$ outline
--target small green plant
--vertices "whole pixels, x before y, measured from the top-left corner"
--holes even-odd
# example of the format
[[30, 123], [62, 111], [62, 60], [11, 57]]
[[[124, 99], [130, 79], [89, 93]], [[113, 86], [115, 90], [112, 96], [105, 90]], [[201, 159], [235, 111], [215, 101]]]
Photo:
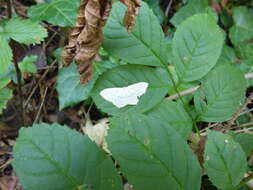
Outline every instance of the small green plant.
[[[41, 26], [37, 23], [28, 19], [22, 19], [18, 17], [14, 17], [0, 22], [0, 52], [1, 50], [0, 59], [0, 67], [1, 65], [0, 74], [0, 78], [1, 82], [0, 89], [0, 115], [6, 106], [8, 100], [12, 97], [12, 93], [10, 89], [4, 88], [12, 78], [17, 84], [18, 80], [15, 74], [15, 66], [16, 68], [16, 72], [25, 73], [36, 73], [36, 68], [33, 62], [37, 59], [33, 56], [24, 58], [24, 60], [18, 65], [15, 60], [13, 60], [13, 55], [12, 50], [9, 44], [12, 39], [19, 43], [28, 45], [33, 44], [40, 44], [47, 35], [47, 31]], [[12, 60], [14, 63], [14, 65], [12, 64]], [[14, 76], [12, 75], [14, 71]]]
[[[187, 1], [169, 21], [175, 28], [167, 38], [160, 24], [166, 17], [155, 1], [142, 1], [136, 23], [131, 32], [127, 31], [123, 23], [126, 7], [120, 2], [114, 2], [108, 21], [103, 31], [103, 47], [99, 53], [104, 61], [93, 63], [93, 76], [86, 86], [80, 85], [80, 75], [75, 63], [59, 70], [57, 78], [57, 88], [60, 110], [91, 98], [98, 109], [109, 117], [109, 129], [104, 140], [108, 146], [105, 151], [87, 136], [61, 125], [41, 123], [20, 130], [13, 152], [14, 159], [12, 164], [25, 190], [83, 190], [87, 189], [100, 190], [123, 190], [123, 178], [137, 190], [197, 190], [201, 189], [202, 176], [207, 176], [214, 186], [223, 190], [238, 190], [253, 178], [252, 169], [248, 164], [247, 159], [253, 149], [253, 135], [236, 130], [239, 116], [253, 96], [246, 97], [246, 89], [252, 84], [253, 46], [253, 19], [252, 10], [246, 6], [233, 6], [232, 23], [229, 25], [223, 14], [218, 15], [209, 5], [207, 0], [199, 0]], [[24, 44], [40, 43], [46, 36], [46, 31], [34, 21], [14, 18], [0, 23], [0, 50], [4, 50], [0, 55], [1, 74], [5, 73], [11, 64], [12, 54], [8, 43], [10, 38]], [[31, 19], [48, 22], [62, 27], [73, 26], [80, 1], [53, 0], [33, 6], [28, 12]], [[0, 80], [0, 112], [11, 97], [11, 92], [5, 87], [11, 79], [5, 76]], [[33, 73], [37, 70], [28, 63], [35, 61], [31, 57], [25, 59], [19, 67], [22, 72]], [[136, 95], [139, 89], [127, 92], [121, 90], [138, 83], [146, 83], [147, 87], [141, 95]], [[115, 101], [125, 101], [126, 99], [132, 103], [122, 107], [116, 106]], [[109, 94], [107, 99], [100, 94], [104, 89], [111, 89], [114, 93]], [[223, 30], [218, 24], [219, 20], [228, 30]], [[202, 152], [192, 151], [203, 146]]]

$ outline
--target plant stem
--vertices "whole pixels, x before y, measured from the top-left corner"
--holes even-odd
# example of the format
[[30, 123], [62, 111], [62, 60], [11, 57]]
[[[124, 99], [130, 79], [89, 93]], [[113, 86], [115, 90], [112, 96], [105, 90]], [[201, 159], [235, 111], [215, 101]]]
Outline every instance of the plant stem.
[[12, 4], [11, 0], [6, 0], [7, 2], [7, 15], [10, 20], [12, 17]]
[[[172, 100], [179, 98], [179, 96], [183, 96], [194, 93], [200, 86], [195, 86], [195, 87], [188, 89], [179, 93], [177, 93], [174, 95], [172, 95], [165, 99]], [[252, 79], [253, 77], [253, 73], [247, 73], [243, 76], [245, 76], [245, 79]], [[177, 85], [179, 86], [178, 83]]]
[[20, 109], [19, 107], [21, 114], [21, 125], [24, 126], [25, 122], [25, 118], [23, 101], [24, 103], [23, 99], [22, 84], [21, 80], [22, 76], [22, 74], [20, 70], [17, 62], [15, 58], [15, 53], [14, 56], [14, 60], [13, 58], [14, 65], [16, 72], [17, 76], [18, 88], [18, 93], [19, 99]]
[[253, 99], [253, 93], [251, 93], [244, 103], [245, 104], [241, 105], [240, 109], [235, 113], [234, 113], [232, 117], [228, 122], [226, 126], [228, 129], [232, 127], [231, 126], [235, 123], [236, 119], [237, 119], [246, 107], [249, 103], [250, 104]]
[[200, 138], [200, 134], [196, 121], [192, 115], [190, 110], [189, 109], [188, 105], [186, 105], [179, 91], [178, 90], [177, 85], [173, 77], [173, 75], [170, 71], [167, 65], [165, 64], [163, 64], [165, 69], [169, 75], [170, 78], [172, 82], [173, 86], [174, 89], [179, 98], [179, 99], [183, 105], [186, 111], [190, 117], [193, 123], [193, 126], [197, 133]]
[[253, 179], [253, 174], [250, 175], [241, 181], [242, 182], [231, 190], [237, 190], [244, 186], [245, 185], [250, 181]]
[[[18, 109], [20, 109], [21, 117], [21, 125], [24, 126], [25, 122], [25, 117], [23, 103], [24, 102], [23, 99], [22, 84], [21, 80], [22, 78], [22, 74], [19, 68], [17, 61], [15, 57], [16, 54], [14, 50], [13, 54], [14, 52], [13, 61], [14, 65], [17, 76], [18, 88], [18, 92], [20, 108]], [[10, 20], [12, 17], [12, 1], [10, 0], [6, 0], [7, 2], [7, 14], [9, 15], [7, 15]], [[14, 42], [11, 39], [10, 43]]]

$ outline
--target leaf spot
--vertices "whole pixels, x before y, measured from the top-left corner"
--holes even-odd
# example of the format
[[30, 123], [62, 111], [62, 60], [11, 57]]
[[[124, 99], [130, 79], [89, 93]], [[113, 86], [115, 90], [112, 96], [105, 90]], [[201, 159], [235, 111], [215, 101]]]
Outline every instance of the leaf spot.
[[150, 139], [146, 138], [144, 140], [144, 144], [147, 145], [151, 144], [150, 143]]

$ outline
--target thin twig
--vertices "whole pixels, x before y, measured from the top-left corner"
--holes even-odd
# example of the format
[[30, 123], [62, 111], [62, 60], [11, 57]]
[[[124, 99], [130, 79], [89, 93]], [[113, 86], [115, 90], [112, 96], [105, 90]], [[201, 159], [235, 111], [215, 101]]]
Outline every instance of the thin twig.
[[5, 168], [12, 163], [13, 159], [12, 158], [8, 160], [6, 161], [8, 162], [6, 162], [2, 165], [0, 167], [1, 170]]
[[[181, 91], [181, 92], [170, 96], [165, 99], [172, 100], [176, 99], [180, 96], [178, 95], [182, 96], [190, 94], [195, 92], [200, 86], [196, 86], [196, 87], [191, 88], [184, 91]], [[253, 73], [247, 73], [246, 75], [245, 73], [245, 78], [248, 79], [249, 79], [253, 78]]]
[[45, 78], [48, 73], [50, 69], [51, 68], [55, 65], [56, 61], [55, 59], [49, 68], [48, 66], [48, 69], [45, 71], [36, 85], [33, 89], [25, 103], [24, 106], [26, 108], [30, 100], [35, 92], [39, 86], [39, 85], [44, 78]]
[[235, 128], [244, 128], [250, 126], [252, 126], [253, 124], [253, 122], [249, 122], [249, 123], [242, 124]]
[[[186, 90], [179, 93], [182, 97], [183, 96], [186, 95], [191, 94], [197, 90], [200, 86], [196, 86], [196, 87], [189, 89]], [[172, 100], [178, 98], [178, 94], [174, 94], [176, 95], [172, 95], [165, 99]]]
[[174, 0], [170, 0], [170, 1], [167, 7], [165, 12], [165, 16], [168, 17], [170, 11], [173, 1]]
[[251, 93], [249, 97], [248, 97], [244, 103], [240, 108], [232, 117], [227, 123], [225, 127], [228, 128], [229, 128], [233, 125], [236, 120], [240, 115], [248, 104], [253, 100], [253, 93]]
[[222, 124], [219, 122], [215, 123], [212, 123], [214, 124], [209, 123], [208, 127], [204, 128], [205, 129], [200, 130], [200, 133], [204, 133], [207, 129], [211, 129], [215, 127], [217, 127]]
[[240, 184], [233, 188], [232, 190], [237, 190], [241, 188], [245, 185], [250, 181], [253, 179], [253, 174], [250, 175], [242, 180]]
[[43, 96], [41, 104], [37, 113], [34, 121], [33, 124], [37, 123], [38, 120], [43, 106], [44, 104], [48, 89], [48, 88], [47, 86]]
[[239, 116], [241, 116], [245, 114], [247, 114], [253, 111], [253, 108], [252, 108], [250, 109], [249, 109], [241, 113]]

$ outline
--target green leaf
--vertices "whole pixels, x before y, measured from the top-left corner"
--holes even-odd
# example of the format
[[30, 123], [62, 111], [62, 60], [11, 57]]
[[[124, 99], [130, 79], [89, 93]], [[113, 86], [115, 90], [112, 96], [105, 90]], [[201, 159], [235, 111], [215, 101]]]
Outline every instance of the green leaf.
[[59, 97], [60, 110], [61, 110], [69, 106], [73, 106], [89, 98], [90, 96], [91, 91], [94, 86], [96, 81], [100, 75], [109, 69], [110, 69], [117, 66], [117, 64], [114, 64], [108, 61], [103, 61], [99, 62], [93, 63], [94, 71], [92, 78], [86, 86], [81, 85], [80, 82], [80, 75], [77, 68], [76, 64], [73, 63], [69, 66], [60, 70], [58, 74], [57, 81], [57, 87], [56, 87]]
[[12, 97], [12, 91], [10, 89], [4, 88], [2, 89], [0, 89], [0, 114], [2, 114], [2, 111], [5, 109], [8, 102]]
[[[150, 109], [160, 102], [161, 102], [164, 97], [168, 92], [169, 82], [168, 73], [164, 70], [160, 68], [152, 68], [144, 66], [132, 65], [124, 65], [112, 69], [106, 72], [100, 76], [96, 83], [95, 87], [92, 91], [92, 97], [94, 101], [98, 108], [107, 113], [113, 115], [117, 115], [124, 114], [128, 112], [134, 112], [132, 111], [143, 112], [147, 111]], [[129, 105], [122, 108], [115, 107], [111, 102], [105, 100], [100, 94], [101, 91], [107, 88], [125, 87], [139, 82], [147, 82], [149, 85], [147, 90], [145, 94], [140, 97], [137, 105]]]
[[35, 56], [27, 56], [19, 63], [19, 67], [22, 73], [36, 73], [37, 71], [36, 65], [34, 63], [37, 59], [39, 57]]
[[[2, 80], [3, 79], [7, 79], [11, 80], [15, 83], [17, 84], [18, 83], [17, 80], [17, 75], [15, 69], [14, 64], [10, 64], [8, 67], [7, 71], [3, 74], [0, 75], [0, 79]], [[22, 78], [21, 80], [23, 80]]]
[[8, 40], [1, 36], [1, 33], [0, 35], [0, 51], [1, 49], [0, 58], [0, 74], [2, 74], [6, 73], [10, 64], [12, 64], [12, 58], [13, 56], [12, 51], [8, 43]]
[[253, 39], [253, 15], [247, 7], [239, 6], [241, 7], [235, 7], [233, 10], [233, 18], [235, 25], [230, 28], [229, 32], [229, 36], [232, 41], [234, 45], [237, 45], [238, 43], [246, 41], [251, 39], [252, 37]]
[[234, 49], [226, 45], [224, 45], [222, 51], [222, 52], [217, 62], [217, 65], [230, 64], [234, 64], [236, 61], [237, 57], [236, 57]]
[[89, 96], [94, 84], [98, 77], [98, 75], [93, 75], [93, 77], [90, 82], [86, 86], [82, 86], [80, 83], [80, 75], [77, 69], [77, 68], [76, 64], [72, 63], [71, 65], [65, 68], [61, 69], [60, 70], [57, 77], [57, 86], [56, 88], [58, 93], [60, 110], [61, 110], [69, 106], [72, 106], [82, 101], [86, 100]]
[[217, 16], [214, 12], [208, 5], [208, 1], [206, 0], [191, 0], [188, 4], [179, 9], [175, 14], [170, 21], [175, 27], [177, 27], [185, 20], [189, 17], [190, 17], [196, 14], [204, 13], [208, 13], [216, 20], [217, 20]]
[[93, 67], [95, 72], [99, 75], [103, 74], [104, 72], [115, 67], [119, 66], [121, 64], [115, 63], [110, 62], [112, 61], [101, 61], [93, 63]]
[[173, 129], [177, 131], [184, 139], [188, 139], [192, 131], [192, 128], [193, 124], [191, 119], [187, 113], [182, 105], [176, 102], [174, 102], [169, 100], [165, 100], [146, 113], [148, 117], [154, 117], [160, 120], [160, 121], [164, 121], [169, 124], [169, 126], [173, 127]]
[[164, 21], [166, 17], [165, 16], [164, 12], [160, 6], [160, 1], [158, 0], [144, 0], [149, 6], [153, 11], [155, 15], [156, 15], [159, 22], [160, 23], [162, 24]]
[[249, 65], [253, 65], [253, 43], [249, 43], [243, 42], [238, 44], [237, 44], [236, 48], [236, 52], [241, 59], [249, 61], [251, 64]]
[[84, 136], [79, 133], [64, 126], [57, 124], [50, 125], [46, 124], [40, 124], [29, 128], [22, 128], [19, 133], [19, 136], [14, 147], [14, 156], [13, 165], [15, 170], [19, 177], [21, 183], [25, 189], [29, 190], [33, 189], [40, 190], [68, 190], [85, 189], [91, 186], [93, 190], [102, 190], [106, 189], [111, 190], [117, 190], [122, 189], [122, 184], [116, 170], [110, 157], [105, 154], [99, 147], [86, 136]]
[[[46, 36], [47, 38], [47, 31], [40, 25], [36, 22], [29, 20], [31, 19], [26, 19], [22, 20], [22, 19], [18, 17], [14, 17], [16, 18], [13, 18], [7, 22], [4, 28], [4, 35], [9, 38], [11, 38], [20, 43], [23, 43], [27, 45], [32, 44], [39, 44]], [[0, 34], [1, 36], [1, 32]]]
[[221, 189], [228, 190], [232, 189], [241, 181], [244, 176], [246, 172], [247, 163], [245, 154], [241, 147], [239, 143], [235, 142], [232, 137], [226, 134], [223, 134], [217, 131], [208, 131], [208, 139], [205, 146], [205, 151], [204, 155], [205, 161], [204, 166], [208, 176], [214, 185]]
[[8, 78], [2, 77], [4, 78], [0, 77], [0, 89], [4, 88], [10, 81], [10, 79]]
[[246, 155], [248, 155], [252, 152], [253, 148], [253, 135], [251, 134], [245, 133], [242, 133], [235, 135], [234, 140], [240, 144], [244, 151]]
[[200, 88], [199, 88], [194, 97], [195, 106], [199, 116], [198, 121], [215, 122], [222, 122], [228, 120], [232, 115], [240, 106], [240, 104], [244, 101], [246, 88], [246, 80], [243, 74], [239, 69], [234, 66], [230, 65], [224, 65], [214, 68], [203, 81]]
[[147, 190], [155, 190], [153, 189], [166, 190], [170, 189], [177, 190], [200, 190], [200, 184], [201, 170], [198, 161], [183, 138], [171, 127], [169, 127], [167, 123], [161, 122], [158, 118], [148, 117], [140, 114], [134, 113], [133, 114], [117, 118], [116, 117], [111, 119], [110, 127], [107, 138], [106, 137], [110, 149], [115, 159], [119, 162], [120, 168], [123, 174], [127, 178], [129, 183], [133, 185], [134, 189]]
[[80, 4], [80, 0], [70, 0], [72, 1], [66, 0], [53, 0], [50, 2], [41, 3], [39, 4], [31, 7], [28, 12], [28, 16], [33, 19], [39, 21], [43, 20], [55, 25], [63, 27], [70, 26], [74, 26], [75, 22], [78, 12]]
[[53, 53], [53, 54], [56, 59], [58, 63], [61, 63], [61, 55], [63, 50], [62, 46], [61, 48], [57, 48]]
[[221, 53], [223, 45], [224, 38], [222, 33], [220, 29], [216, 23], [214, 19], [207, 14], [198, 14], [191, 17], [186, 20], [177, 28], [172, 44], [173, 53], [174, 57], [174, 63], [177, 71], [179, 75], [180, 80], [186, 82], [192, 81], [200, 79], [208, 73], [215, 65]]
[[111, 13], [104, 30], [104, 39], [103, 46], [109, 53], [122, 59], [123, 60], [132, 64], [140, 64], [145, 65], [160, 66], [167, 63], [168, 57], [168, 50], [163, 31], [156, 17], [146, 3], [142, 2], [142, 6], [140, 9], [139, 14], [137, 18], [137, 22], [134, 27], [132, 32], [129, 34], [123, 24], [123, 19], [126, 8], [122, 3], [114, 3]]

